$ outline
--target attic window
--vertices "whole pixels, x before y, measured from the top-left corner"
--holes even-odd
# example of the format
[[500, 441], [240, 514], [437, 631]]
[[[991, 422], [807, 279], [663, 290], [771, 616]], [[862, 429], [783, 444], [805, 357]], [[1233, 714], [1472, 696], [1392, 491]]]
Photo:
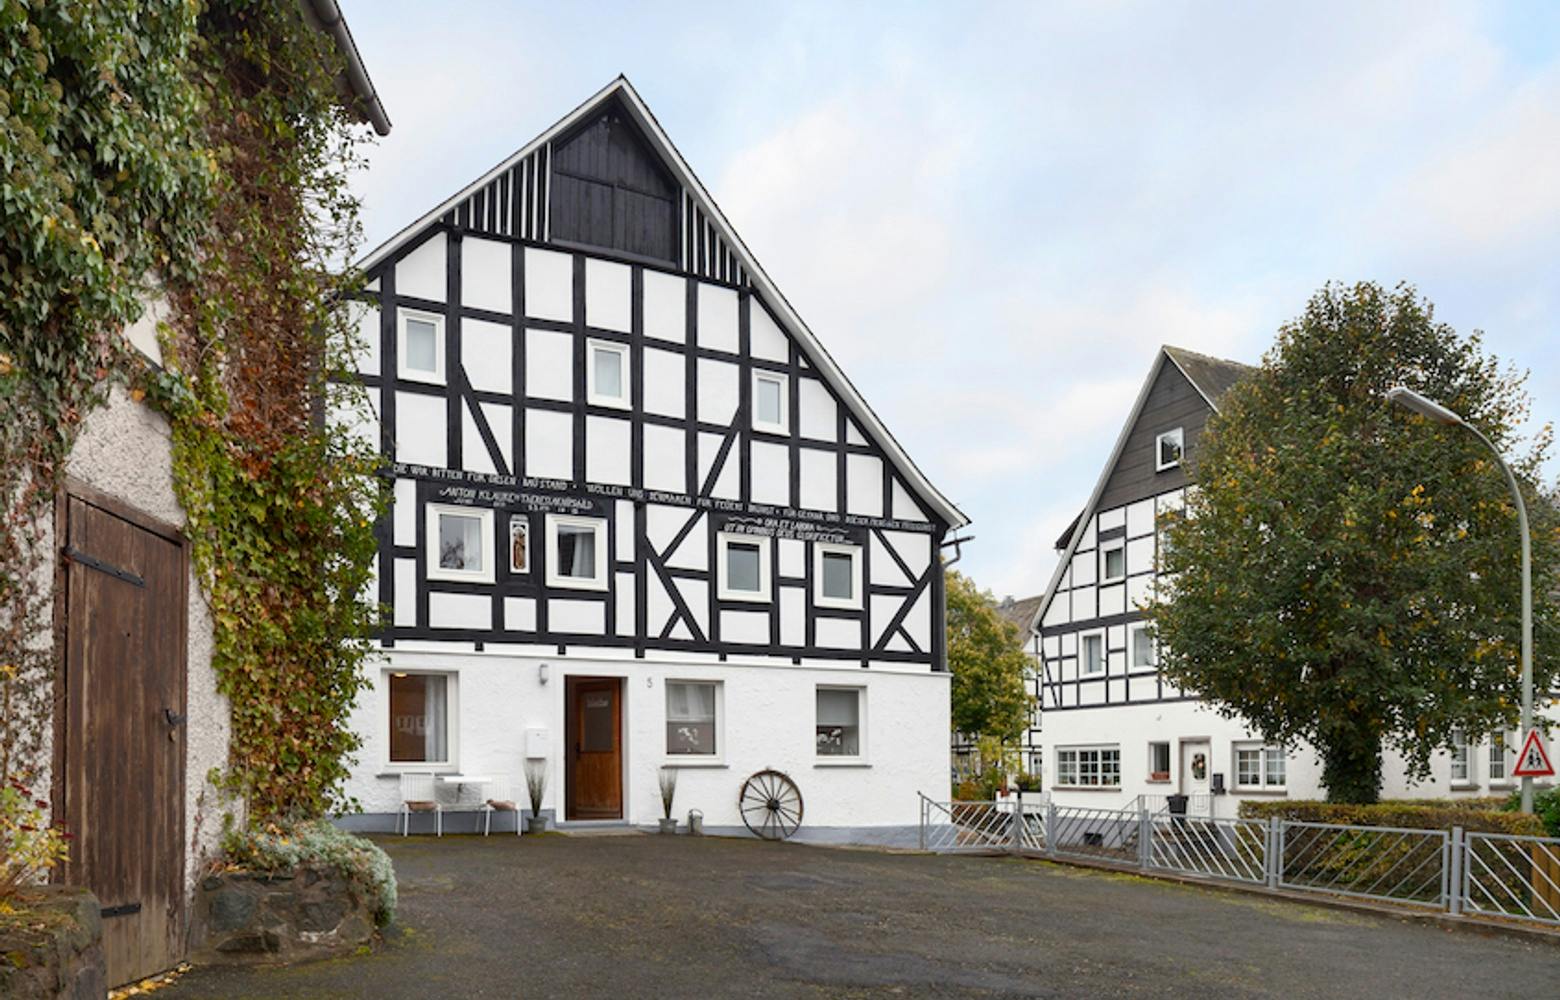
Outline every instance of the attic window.
[[1159, 434], [1156, 440], [1156, 471], [1163, 471], [1180, 466], [1183, 453], [1183, 429], [1179, 427]]

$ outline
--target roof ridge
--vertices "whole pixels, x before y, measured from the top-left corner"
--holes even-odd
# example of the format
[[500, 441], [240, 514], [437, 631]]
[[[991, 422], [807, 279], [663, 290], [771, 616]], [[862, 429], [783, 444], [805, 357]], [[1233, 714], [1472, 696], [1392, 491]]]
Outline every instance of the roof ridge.
[[1251, 365], [1244, 362], [1212, 355], [1175, 345], [1165, 344], [1161, 348], [1168, 352], [1175, 352], [1195, 358], [1239, 367], [1247, 369], [1253, 369], [1258, 366]]

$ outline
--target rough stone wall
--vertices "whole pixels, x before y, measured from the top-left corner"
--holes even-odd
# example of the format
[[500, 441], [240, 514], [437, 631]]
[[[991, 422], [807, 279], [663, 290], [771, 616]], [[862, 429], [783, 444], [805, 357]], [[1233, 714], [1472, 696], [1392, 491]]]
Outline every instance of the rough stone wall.
[[260, 962], [287, 962], [349, 954], [372, 939], [374, 931], [373, 916], [355, 885], [335, 872], [306, 866], [290, 873], [267, 875], [238, 872], [212, 875], [203, 879], [196, 896], [191, 925], [191, 955], [198, 961], [221, 964]]
[[102, 931], [99, 900], [91, 892], [77, 887], [47, 886], [29, 890], [21, 903], [26, 913], [25, 923], [0, 926], [0, 996], [17, 1000], [68, 998], [72, 1000], [101, 1000], [106, 994], [106, 963], [101, 941]]

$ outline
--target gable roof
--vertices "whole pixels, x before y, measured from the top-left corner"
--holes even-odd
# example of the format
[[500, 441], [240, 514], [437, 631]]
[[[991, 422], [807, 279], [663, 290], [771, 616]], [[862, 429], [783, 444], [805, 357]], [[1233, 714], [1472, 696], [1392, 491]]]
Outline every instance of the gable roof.
[[1016, 625], [1027, 636], [1030, 624], [1035, 620], [1045, 595], [1041, 594], [1019, 599], [1008, 597], [996, 605], [996, 611], [1000, 616]]
[[1172, 364], [1202, 396], [1212, 410], [1217, 411], [1219, 401], [1232, 385], [1255, 369], [1242, 363], [1217, 358], [1164, 344], [1156, 355], [1138, 395], [1086, 504], [1057, 542], [1057, 548], [1062, 550], [1050, 581], [1029, 624], [1030, 630], [1038, 630], [1041, 616], [1050, 605], [1060, 581], [1070, 563], [1082, 534], [1078, 529], [1092, 514], [1146, 402], [1152, 387], [1164, 365]]
[[1250, 366], [1237, 362], [1213, 357], [1177, 347], [1165, 345], [1162, 349], [1213, 408], [1217, 411], [1219, 400], [1230, 387], [1253, 370]]
[[760, 265], [626, 77], [621, 75], [478, 179], [400, 231], [363, 258], [357, 266], [365, 272], [380, 263], [441, 216], [591, 114], [600, 105], [616, 97], [634, 119], [688, 196], [735, 254], [749, 282], [777, 312], [784, 328], [796, 339], [827, 384], [836, 392], [866, 433], [880, 444], [892, 465], [907, 481], [913, 492], [953, 529], [967, 525], [971, 520], [929, 481], [879, 418]]

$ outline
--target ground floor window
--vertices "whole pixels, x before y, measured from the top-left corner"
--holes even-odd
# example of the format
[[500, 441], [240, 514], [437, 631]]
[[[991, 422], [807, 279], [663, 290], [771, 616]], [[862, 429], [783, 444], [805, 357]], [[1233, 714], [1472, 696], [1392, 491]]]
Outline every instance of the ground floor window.
[[1466, 784], [1472, 781], [1472, 765], [1471, 749], [1465, 730], [1453, 730], [1452, 738], [1450, 778], [1453, 784]]
[[1270, 788], [1283, 788], [1286, 784], [1286, 758], [1282, 747], [1264, 746], [1260, 744], [1238, 744], [1235, 748], [1236, 787], [1253, 789]]
[[389, 675], [388, 721], [389, 733], [389, 761], [396, 764], [445, 764], [450, 762], [450, 676], [443, 674], [421, 674], [393, 672]]
[[1120, 785], [1120, 747], [1097, 747], [1093, 748], [1057, 748], [1057, 786], [1080, 786], [1115, 787]]
[[667, 706], [666, 754], [672, 755], [713, 756], [718, 752], [717, 739], [718, 684], [714, 682], [692, 682], [670, 681], [666, 684]]
[[1508, 760], [1509, 746], [1506, 733], [1502, 732], [1491, 733], [1488, 768], [1488, 776], [1491, 783], [1509, 781]]
[[1162, 741], [1149, 742], [1149, 780], [1157, 782], [1168, 782], [1170, 778], [1170, 743]]
[[820, 687], [816, 693], [816, 753], [824, 757], [861, 757], [861, 725], [863, 690], [858, 688], [842, 688]]

